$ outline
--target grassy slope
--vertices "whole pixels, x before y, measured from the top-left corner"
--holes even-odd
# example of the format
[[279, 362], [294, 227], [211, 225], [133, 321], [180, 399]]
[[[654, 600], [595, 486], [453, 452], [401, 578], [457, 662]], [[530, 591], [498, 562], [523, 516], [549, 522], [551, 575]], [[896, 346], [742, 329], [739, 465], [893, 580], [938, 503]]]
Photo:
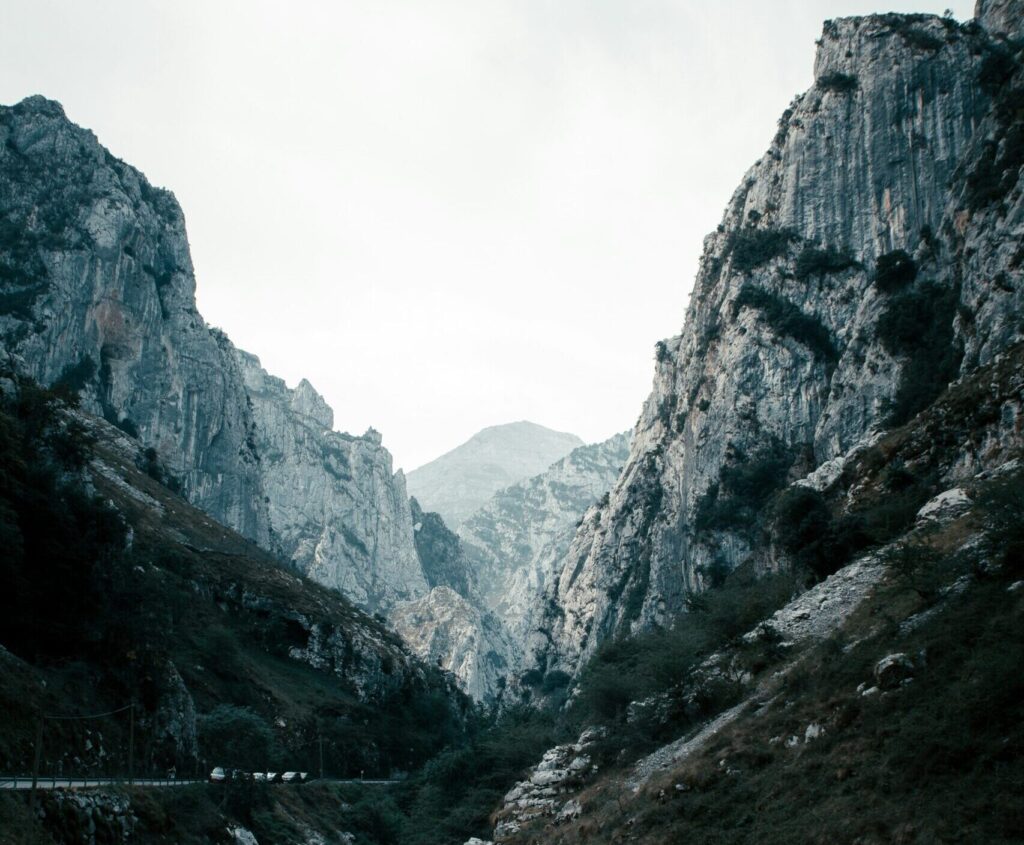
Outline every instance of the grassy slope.
[[[136, 770], [170, 765], [153, 736], [154, 703], [162, 691], [161, 667], [172, 660], [202, 715], [225, 703], [249, 708], [273, 728], [278, 752], [268, 765], [316, 770], [316, 738], [324, 732], [327, 769], [338, 774], [377, 774], [426, 759], [459, 732], [466, 703], [446, 677], [419, 663], [385, 627], [339, 596], [288, 571], [266, 553], [197, 510], [137, 467], [135, 447], [108, 424], [82, 416], [94, 441], [93, 456], [108, 469], [91, 473], [97, 493], [125, 517], [133, 532], [132, 550], [114, 564], [94, 625], [98, 629], [56, 656], [0, 651], [0, 771], [27, 771], [31, 764], [31, 743], [38, 712], [85, 713], [114, 708], [133, 696], [141, 703], [136, 740]], [[43, 768], [52, 769], [57, 755], [68, 749], [81, 755], [81, 764], [65, 759], [65, 773], [76, 768], [96, 773], [124, 770], [127, 726], [123, 715], [91, 723], [47, 723]], [[304, 645], [305, 635], [285, 617], [295, 613], [343, 634], [353, 645], [340, 664], [319, 669], [287, 656], [290, 645]], [[88, 729], [101, 731], [110, 759], [103, 763], [84, 754]], [[177, 760], [183, 774], [221, 761]], [[123, 636], [107, 635], [111, 624], [124, 628]]]

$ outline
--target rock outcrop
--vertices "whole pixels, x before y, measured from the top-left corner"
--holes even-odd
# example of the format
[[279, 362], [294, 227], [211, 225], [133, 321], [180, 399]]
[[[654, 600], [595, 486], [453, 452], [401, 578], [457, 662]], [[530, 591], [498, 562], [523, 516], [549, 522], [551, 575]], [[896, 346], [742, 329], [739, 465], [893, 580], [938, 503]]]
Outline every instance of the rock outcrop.
[[413, 541], [413, 525], [402, 472], [393, 473], [390, 454], [381, 446], [381, 436], [372, 428], [360, 438], [333, 430], [333, 410], [305, 379], [293, 389], [261, 368], [257, 357], [238, 350], [236, 354], [254, 421], [253, 441], [260, 460], [260, 479], [274, 548], [317, 582], [336, 589], [365, 608], [385, 610], [398, 601], [425, 595], [428, 589]]
[[458, 530], [462, 522], [499, 490], [539, 473], [583, 443], [577, 436], [553, 430], [525, 421], [485, 428], [463, 444], [429, 463], [410, 472], [408, 478], [409, 490], [427, 510], [439, 513], [450, 529]]
[[564, 559], [583, 514], [613, 487], [629, 454], [629, 433], [621, 433], [601, 443], [580, 446], [538, 475], [501, 490], [462, 524], [459, 533], [477, 581], [479, 593], [485, 606], [497, 615], [517, 640], [524, 639], [537, 596], [541, 594]]
[[177, 476], [190, 500], [228, 525], [265, 544], [269, 537], [267, 510], [260, 490], [259, 463], [252, 438], [253, 423], [232, 348], [225, 335], [207, 326], [195, 307], [195, 283], [182, 212], [171, 193], [152, 187], [141, 173], [109, 155], [92, 133], [69, 122], [59, 104], [35, 95], [12, 107], [0, 107], [0, 331], [5, 349], [20, 356], [26, 373], [47, 386], [60, 381], [82, 396], [83, 408], [118, 424], [158, 451], [161, 462]]
[[334, 432], [332, 411], [306, 380], [293, 389], [263, 371], [255, 357], [236, 349], [222, 332], [208, 326], [196, 309], [194, 278], [182, 212], [171, 193], [152, 187], [141, 173], [110, 155], [90, 132], [69, 122], [59, 104], [37, 96], [0, 110], [0, 322], [5, 351], [13, 353], [24, 373], [47, 385], [59, 384], [80, 396], [83, 409], [113, 422], [153, 451], [153, 459], [174, 479], [187, 499], [225, 525], [289, 560], [321, 583], [338, 589], [367, 609], [385, 609], [398, 600], [424, 595], [428, 590], [416, 553], [404, 482], [373, 429], [360, 438]]
[[561, 564], [582, 513], [611, 488], [628, 454], [628, 436], [622, 433], [602, 443], [579, 447], [540, 474], [501, 490], [463, 523], [458, 536], [447, 528], [438, 513], [424, 513], [414, 497], [412, 504], [416, 545], [431, 592], [428, 597], [402, 604], [392, 614], [392, 623], [420, 656], [456, 674], [466, 691], [478, 700], [495, 700], [518, 669], [536, 599]]
[[465, 692], [478, 701], [493, 701], [504, 687], [509, 672], [519, 661], [518, 647], [499, 620], [476, 602], [469, 601], [450, 587], [438, 585], [425, 597], [415, 601], [398, 604], [391, 612], [390, 621], [392, 627], [418, 656], [454, 674]]
[[884, 15], [828, 21], [819, 44], [813, 88], [792, 101], [765, 156], [747, 173], [716, 232], [708, 236], [682, 335], [658, 344], [655, 382], [632, 437], [630, 457], [606, 504], [586, 514], [557, 579], [542, 599], [527, 661], [573, 672], [604, 637], [667, 620], [683, 608], [686, 594], [703, 589], [711, 573], [747, 562], [763, 567], [775, 566], [769, 547], [758, 539], [763, 509], [777, 490], [816, 471], [834, 476], [861, 446], [927, 407], [948, 383], [995, 358], [1022, 337], [1021, 310], [1024, 300], [1020, 244], [1024, 215], [1021, 193], [1020, 98], [1024, 85], [1019, 60], [1004, 36], [1020, 32], [1019, 3], [979, 3], [980, 24], [924, 15]]
[[439, 514], [424, 512], [414, 496], [410, 500], [415, 544], [425, 579], [431, 588], [447, 586], [466, 599], [475, 592], [476, 574], [471, 567], [464, 552], [460, 538], [447, 527]]

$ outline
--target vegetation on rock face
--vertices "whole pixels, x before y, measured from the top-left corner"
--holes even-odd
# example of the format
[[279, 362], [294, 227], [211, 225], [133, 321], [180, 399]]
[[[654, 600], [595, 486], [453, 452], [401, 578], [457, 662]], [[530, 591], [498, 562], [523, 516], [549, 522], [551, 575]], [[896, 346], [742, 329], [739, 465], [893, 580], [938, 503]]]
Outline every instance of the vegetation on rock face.
[[744, 274], [786, 253], [790, 243], [797, 239], [796, 233], [788, 229], [764, 229], [752, 227], [746, 227], [730, 233], [726, 251], [731, 255], [733, 269]]
[[[1024, 571], [1020, 526], [1024, 524], [1024, 477], [1019, 473], [987, 484], [978, 494], [978, 512], [967, 524], [985, 526], [984, 542], [964, 545], [964, 522], [926, 532], [906, 554], [916, 557], [914, 580], [896, 571], [834, 635], [806, 649], [761, 689], [756, 705], [634, 791], [615, 778], [600, 780], [578, 796], [584, 813], [558, 829], [565, 841], [617, 842], [624, 834], [638, 843], [697, 840], [708, 843], [875, 842], [1019, 842], [1024, 834], [1024, 820], [1017, 797], [1024, 786], [1024, 633], [1020, 584]], [[905, 668], [893, 681], [880, 676], [879, 666], [895, 656]], [[530, 828], [512, 842], [523, 842], [536, 831]]]
[[917, 276], [917, 266], [914, 260], [905, 250], [900, 249], [881, 255], [877, 261], [873, 282], [878, 289], [886, 293], [892, 293], [913, 282]]
[[85, 492], [77, 477], [89, 456], [89, 439], [82, 427], [62, 413], [59, 396], [25, 382], [19, 389], [8, 379], [9, 390], [17, 395], [8, 399], [0, 413], [0, 546], [2, 550], [0, 579], [5, 587], [0, 593], [0, 643], [26, 658], [67, 658], [86, 643], [95, 648], [109, 633], [96, 613], [110, 597], [104, 588], [115, 564], [123, 558], [127, 526], [100, 498]]
[[824, 74], [816, 80], [816, 85], [823, 90], [840, 93], [851, 93], [859, 87], [859, 83], [856, 77], [836, 71]]
[[1005, 212], [1003, 200], [1018, 182], [1020, 169], [1024, 164], [1024, 78], [1021, 73], [1022, 46], [1011, 42], [992, 46], [981, 64], [978, 83], [986, 93], [993, 97], [997, 128], [994, 136], [984, 141], [981, 152], [967, 176], [964, 198], [968, 209], [976, 212], [995, 205], [1001, 214]]
[[793, 462], [793, 454], [779, 440], [770, 440], [757, 452], [749, 456], [734, 447], [730, 463], [723, 468], [718, 482], [709, 489], [696, 505], [693, 525], [696, 532], [733, 528], [754, 527], [759, 513], [773, 494], [785, 484], [786, 474]]
[[848, 251], [829, 247], [823, 249], [807, 245], [798, 254], [795, 266], [795, 275], [798, 280], [805, 281], [810, 278], [816, 277], [820, 278], [824, 276], [839, 273], [845, 270], [859, 266], [859, 262]]
[[[98, 713], [136, 701], [136, 773], [160, 772], [174, 764], [183, 775], [211, 765], [318, 770], [321, 737], [326, 767], [332, 774], [379, 776], [421, 764], [449, 744], [462, 741], [467, 703], [437, 669], [416, 665], [394, 636], [335, 594], [283, 570], [273, 559], [196, 511], [153, 479], [156, 456], [142, 451], [136, 461], [120, 457], [100, 421], [70, 414], [62, 396], [7, 376], [0, 383], [0, 527], [2, 592], [0, 601], [0, 712], [6, 729], [0, 739], [0, 771], [29, 771], [37, 713]], [[127, 722], [117, 715], [95, 723], [48, 723], [41, 764], [48, 773], [61, 766], [67, 775], [125, 774], [127, 765]], [[108, 467], [109, 476], [93, 470], [98, 460]], [[305, 658], [294, 652], [321, 649]], [[87, 470], [95, 490], [84, 484]], [[323, 639], [316, 645], [311, 625]], [[193, 701], [198, 725], [191, 723]]]
[[806, 346], [829, 365], [833, 366], [838, 359], [838, 351], [828, 329], [816, 319], [803, 313], [796, 305], [754, 284], [744, 284], [733, 303], [732, 308], [734, 318], [743, 307], [749, 307], [758, 311], [766, 323], [780, 336], [789, 337]]
[[963, 352], [955, 338], [953, 323], [959, 298], [959, 290], [941, 288], [931, 284], [922, 284], [893, 294], [878, 321], [878, 333], [884, 347], [892, 354], [904, 359], [904, 370], [899, 389], [893, 403], [889, 422], [893, 425], [900, 425], [928, 406], [958, 374]]

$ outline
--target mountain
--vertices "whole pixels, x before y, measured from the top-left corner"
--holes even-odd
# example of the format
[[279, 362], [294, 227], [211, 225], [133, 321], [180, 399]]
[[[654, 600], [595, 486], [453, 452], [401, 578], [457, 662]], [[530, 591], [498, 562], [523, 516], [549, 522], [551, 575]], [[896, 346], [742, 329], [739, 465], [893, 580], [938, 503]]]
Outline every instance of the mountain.
[[[191, 777], [205, 762], [261, 767], [313, 768], [319, 761], [314, 740], [322, 735], [329, 768], [358, 775], [360, 769], [383, 774], [409, 765], [410, 744], [433, 743], [440, 723], [460, 732], [468, 703], [449, 677], [418, 660], [393, 632], [335, 592], [289, 570], [270, 554], [183, 500], [154, 453], [117, 428], [14, 372], [6, 355], [0, 361], [0, 529], [4, 539], [0, 674], [0, 702], [5, 724], [0, 763], [6, 771], [29, 771], [39, 713], [108, 713], [134, 699], [135, 774], [177, 769]], [[124, 712], [92, 720], [47, 722], [42, 770], [80, 776], [128, 772], [129, 729]], [[435, 752], [424, 746], [415, 752], [421, 761]]]
[[539, 474], [501, 490], [462, 523], [459, 534], [475, 575], [483, 603], [499, 617], [517, 640], [524, 640], [530, 610], [536, 597], [543, 593], [557, 565], [563, 561], [575, 531], [584, 513], [612, 488], [628, 456], [629, 435], [623, 432], [601, 443], [580, 446]]
[[439, 513], [449, 527], [457, 530], [462, 522], [499, 490], [541, 472], [584, 442], [574, 435], [555, 431], [533, 423], [522, 421], [485, 428], [458, 447], [408, 474], [408, 489], [427, 510]]
[[293, 389], [261, 369], [257, 358], [235, 348], [223, 333], [207, 325], [195, 307], [195, 283], [182, 212], [171, 193], [151, 186], [140, 172], [109, 155], [92, 133], [69, 122], [59, 104], [37, 96], [0, 110], [0, 333], [21, 373], [44, 385], [58, 385], [80, 396], [83, 410], [106, 419], [151, 448], [188, 500], [217, 520], [285, 559], [321, 583], [338, 589], [365, 608], [385, 610], [398, 600], [425, 595], [428, 589], [416, 554], [404, 480], [373, 429], [360, 437], [334, 432], [332, 411], [306, 380]]
[[748, 172], [705, 248], [682, 334], [657, 344], [655, 384], [634, 431], [626, 467], [606, 500], [587, 511], [555, 581], [536, 602], [521, 684], [564, 715], [565, 732], [507, 792], [494, 816], [494, 843], [695, 841], [731, 843], [941, 841], [1015, 842], [1024, 834], [1012, 797], [1024, 774], [1020, 672], [1024, 575], [1024, 255], [1020, 238], [1024, 216], [1024, 5], [1017, 0], [979, 0], [973, 20], [891, 14], [827, 21], [818, 44], [814, 87], [792, 101], [765, 156]]
[[500, 698], [508, 679], [519, 671], [532, 605], [563, 558], [582, 514], [611, 488], [628, 453], [627, 434], [619, 434], [602, 443], [578, 447], [538, 475], [501, 490], [465, 521], [458, 535], [450, 531], [438, 514], [423, 513], [415, 497], [412, 501], [417, 547], [432, 589], [428, 596], [397, 605], [390, 618], [394, 628], [420, 656], [456, 674], [467, 692], [477, 700], [492, 701]]
[[[535, 670], [575, 673], [607, 638], [670, 623], [698, 593], [741, 566], [773, 571], [794, 554], [770, 538], [787, 487], [797, 482], [828, 496], [849, 484], [849, 467], [881, 435], [916, 417], [952, 383], [993, 362], [1023, 337], [1020, 233], [1020, 65], [1006, 31], [1019, 34], [1020, 6], [980, 3], [978, 21], [965, 24], [928, 15], [884, 15], [828, 21], [818, 46], [814, 86], [786, 109], [766, 154], [752, 167], [733, 196], [718, 229], [708, 236], [682, 334], [657, 344], [655, 383], [632, 436], [630, 456], [607, 501], [586, 514], [556, 580], [536, 606], [527, 661]], [[1004, 420], [987, 421], [965, 442], [942, 442], [943, 459], [926, 471], [908, 464], [892, 479], [892, 496], [906, 507], [888, 526], [890, 535], [932, 494], [1003, 459], [1020, 434], [1005, 422], [1017, 412], [1008, 409]], [[846, 537], [844, 548], [801, 550], [821, 577], [842, 564], [866, 537]]]

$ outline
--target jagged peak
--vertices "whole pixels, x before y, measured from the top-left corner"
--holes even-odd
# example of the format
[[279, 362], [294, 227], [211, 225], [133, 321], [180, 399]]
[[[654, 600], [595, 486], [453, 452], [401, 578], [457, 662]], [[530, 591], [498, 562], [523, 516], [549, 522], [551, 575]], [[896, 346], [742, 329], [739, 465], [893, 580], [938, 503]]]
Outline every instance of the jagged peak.
[[60, 102], [48, 98], [43, 95], [37, 94], [25, 97], [11, 108], [20, 114], [31, 113], [52, 117], [67, 119], [64, 108]]

